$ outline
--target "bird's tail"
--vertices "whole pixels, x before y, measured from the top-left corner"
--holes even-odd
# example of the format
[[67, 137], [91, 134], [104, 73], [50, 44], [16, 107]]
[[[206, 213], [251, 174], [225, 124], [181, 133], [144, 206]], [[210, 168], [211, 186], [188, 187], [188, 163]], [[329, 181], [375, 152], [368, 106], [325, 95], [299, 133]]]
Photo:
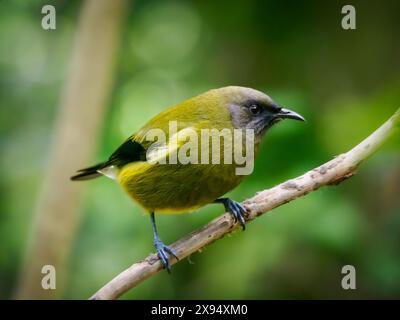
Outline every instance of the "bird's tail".
[[87, 168], [81, 169], [77, 171], [78, 173], [70, 178], [71, 180], [75, 181], [84, 180], [88, 180], [96, 178], [102, 175], [102, 174], [97, 171], [99, 170], [106, 167], [107, 166], [107, 162], [103, 162], [103, 163], [98, 164]]

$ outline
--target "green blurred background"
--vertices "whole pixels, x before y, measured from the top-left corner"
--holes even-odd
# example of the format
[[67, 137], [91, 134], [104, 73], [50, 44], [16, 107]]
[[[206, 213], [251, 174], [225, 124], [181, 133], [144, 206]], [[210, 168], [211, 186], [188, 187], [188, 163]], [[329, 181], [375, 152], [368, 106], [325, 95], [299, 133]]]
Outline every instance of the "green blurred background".
[[[237, 200], [243, 200], [257, 192], [300, 174], [351, 148], [389, 117], [400, 105], [400, 1], [351, 1], [357, 11], [357, 30], [341, 29], [341, 8], [349, 1], [169, 1], [137, 0], [129, 4], [123, 26], [112, 93], [108, 102], [104, 129], [92, 162], [104, 159], [127, 137], [153, 116], [168, 106], [209, 89], [233, 84], [252, 87], [266, 92], [281, 104], [292, 108], [307, 117], [307, 124], [282, 122], [266, 136], [253, 173], [230, 195]], [[362, 165], [358, 175], [336, 187], [325, 188], [277, 209], [248, 226], [246, 232], [237, 232], [174, 266], [172, 276], [163, 271], [126, 294], [123, 298], [200, 299], [351, 298], [400, 298], [400, 141], [398, 133], [377, 154]], [[5, 1], [0, 3], [0, 148], [0, 298], [12, 298], [29, 238], [36, 202], [46, 171], [54, 125], [82, 1]], [[85, 299], [123, 269], [153, 251], [150, 222], [139, 207], [130, 200], [113, 181], [104, 178], [85, 183], [79, 226], [68, 264], [65, 289], [61, 297], [69, 299]], [[210, 205], [192, 214], [158, 217], [158, 227], [165, 242], [170, 243], [222, 213], [222, 207]], [[57, 29], [49, 32], [41, 28], [41, 6], [53, 3], [57, 10]], [[354, 265], [357, 272], [357, 290], [341, 289], [341, 267], [347, 264]], [[73, 150], [69, 150], [65, 157], [73, 157]]]

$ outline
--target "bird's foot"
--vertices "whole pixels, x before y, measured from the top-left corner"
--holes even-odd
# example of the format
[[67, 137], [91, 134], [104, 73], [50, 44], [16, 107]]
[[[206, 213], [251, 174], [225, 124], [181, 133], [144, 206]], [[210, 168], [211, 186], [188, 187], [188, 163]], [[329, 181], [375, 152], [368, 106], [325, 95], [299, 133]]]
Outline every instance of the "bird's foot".
[[245, 230], [245, 214], [247, 213], [247, 209], [240, 203], [235, 201], [228, 198], [217, 199], [220, 203], [221, 201], [224, 206], [226, 211], [231, 213], [233, 216], [236, 223], [238, 220], [241, 225], [243, 230]]
[[171, 273], [171, 267], [169, 262], [170, 254], [174, 257], [178, 260], [179, 260], [177, 256], [175, 251], [170, 247], [166, 245], [159, 239], [155, 239], [154, 244], [155, 247], [157, 252], [158, 257], [159, 257], [163, 267], [165, 269], [170, 273]]

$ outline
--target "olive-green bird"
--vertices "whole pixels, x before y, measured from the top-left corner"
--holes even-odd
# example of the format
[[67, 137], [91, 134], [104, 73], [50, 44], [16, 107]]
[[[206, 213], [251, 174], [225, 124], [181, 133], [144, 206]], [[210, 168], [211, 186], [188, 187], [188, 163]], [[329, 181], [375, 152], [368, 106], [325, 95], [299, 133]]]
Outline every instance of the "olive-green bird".
[[[236, 86], [230, 86], [208, 91], [169, 108], [157, 115], [141, 128], [138, 132], [127, 139], [106, 161], [91, 167], [79, 170], [72, 180], [84, 180], [91, 179], [104, 175], [116, 179], [129, 196], [145, 209], [150, 215], [154, 237], [154, 244], [163, 267], [170, 271], [169, 259], [171, 254], [177, 258], [175, 252], [161, 241], [158, 235], [155, 222], [155, 213], [176, 213], [189, 212], [210, 203], [220, 203], [224, 205], [226, 211], [230, 212], [244, 229], [245, 223], [244, 217], [246, 210], [241, 204], [228, 198], [220, 198], [226, 193], [236, 187], [243, 179], [245, 175], [238, 175], [236, 171], [237, 165], [234, 161], [225, 163], [224, 158], [224, 145], [220, 148], [221, 160], [219, 164], [187, 163], [157, 163], [148, 159], [154, 155], [150, 148], [157, 146], [155, 150], [165, 150], [165, 157], [169, 159], [171, 150], [182, 148], [185, 139], [176, 139], [175, 148], [171, 148], [171, 138], [169, 131], [169, 124], [175, 121], [178, 134], [189, 129], [200, 137], [203, 129], [216, 130], [250, 129], [254, 134], [254, 149], [256, 155], [261, 140], [267, 130], [281, 120], [286, 118], [304, 121], [303, 117], [295, 112], [284, 108], [275, 103], [268, 95], [254, 89]], [[148, 134], [153, 129], [161, 129], [166, 135], [166, 144], [160, 144], [148, 139]], [[211, 154], [216, 151], [211, 150]]]

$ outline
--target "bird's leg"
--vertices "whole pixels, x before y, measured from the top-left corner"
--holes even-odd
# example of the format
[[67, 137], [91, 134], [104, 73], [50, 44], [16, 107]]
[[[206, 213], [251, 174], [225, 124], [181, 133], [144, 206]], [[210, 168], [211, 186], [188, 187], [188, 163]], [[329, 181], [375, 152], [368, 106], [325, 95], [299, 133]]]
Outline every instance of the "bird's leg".
[[245, 221], [244, 216], [247, 211], [245, 207], [241, 204], [240, 203], [235, 201], [228, 198], [220, 198], [216, 200], [215, 199], [215, 203], [222, 203], [224, 206], [226, 211], [229, 212], [234, 216], [235, 222], [238, 221], [241, 225], [243, 230], [245, 230]]
[[158, 235], [155, 219], [154, 212], [151, 212], [150, 216], [151, 218], [151, 222], [153, 231], [154, 239], [154, 245], [157, 251], [158, 257], [159, 257], [164, 269], [165, 269], [170, 273], [171, 271], [169, 261], [169, 256], [172, 255], [178, 260], [179, 260], [174, 250], [162, 242]]

